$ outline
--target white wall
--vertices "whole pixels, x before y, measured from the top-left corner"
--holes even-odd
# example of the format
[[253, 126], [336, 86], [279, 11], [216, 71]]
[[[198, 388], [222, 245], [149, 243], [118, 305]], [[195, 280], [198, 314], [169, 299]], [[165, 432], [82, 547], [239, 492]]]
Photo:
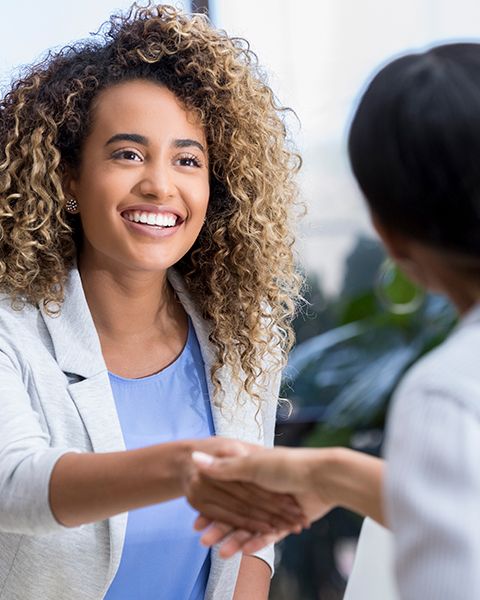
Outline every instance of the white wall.
[[301, 130], [294, 129], [296, 139], [304, 158], [302, 189], [310, 209], [302, 228], [303, 233], [302, 254], [307, 267], [320, 273], [328, 291], [336, 290], [343, 274], [342, 267], [345, 254], [349, 252], [354, 236], [359, 232], [371, 232], [362, 201], [350, 176], [344, 148], [346, 126], [356, 97], [374, 68], [394, 54], [440, 40], [464, 37], [477, 38], [480, 34], [480, 2], [476, 0], [298, 0], [214, 0], [213, 14], [216, 24], [233, 34], [247, 38], [270, 74], [270, 80], [281, 101], [295, 109], [302, 124]]
[[[73, 41], [87, 37], [113, 14], [128, 9], [134, 0], [0, 0], [0, 83], [8, 82], [12, 73], [18, 65], [31, 63], [42, 57], [48, 48], [61, 47]], [[180, 6], [190, 6], [189, 0], [176, 0], [171, 3]]]

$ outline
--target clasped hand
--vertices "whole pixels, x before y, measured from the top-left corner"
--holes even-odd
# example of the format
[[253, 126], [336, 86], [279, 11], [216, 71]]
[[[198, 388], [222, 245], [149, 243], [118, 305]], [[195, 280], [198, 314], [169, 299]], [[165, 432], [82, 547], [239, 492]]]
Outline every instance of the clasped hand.
[[[231, 442], [240, 446], [217, 452], [201, 449], [192, 455], [197, 471], [192, 475], [191, 484], [192, 493], [186, 497], [200, 514], [195, 523], [195, 530], [204, 531], [201, 540], [204, 545], [211, 546], [221, 542], [220, 555], [226, 558], [240, 551], [252, 553], [271, 543], [278, 541], [291, 533], [297, 533], [330, 510], [335, 504], [328, 499], [326, 491], [313, 493], [308, 471], [309, 463], [308, 451], [296, 450], [292, 456], [292, 450], [267, 450], [259, 446]], [[286, 462], [288, 452], [288, 469]]]
[[[266, 536], [278, 535], [279, 531], [298, 532], [306, 525], [306, 519], [303, 510], [292, 495], [263, 489], [256, 482], [242, 481], [222, 481], [202, 471], [193, 460], [184, 475], [183, 488], [184, 494], [190, 505], [201, 514], [196, 523], [196, 529], [202, 523], [215, 525], [209, 532], [210, 536], [219, 528], [222, 532], [222, 539], [226, 534], [226, 526], [229, 531], [249, 532], [250, 537], [260, 533]], [[198, 449], [193, 455], [223, 457], [245, 457], [262, 451], [263, 447], [255, 445], [219, 437], [202, 440], [194, 446]], [[218, 541], [216, 535], [214, 543]]]

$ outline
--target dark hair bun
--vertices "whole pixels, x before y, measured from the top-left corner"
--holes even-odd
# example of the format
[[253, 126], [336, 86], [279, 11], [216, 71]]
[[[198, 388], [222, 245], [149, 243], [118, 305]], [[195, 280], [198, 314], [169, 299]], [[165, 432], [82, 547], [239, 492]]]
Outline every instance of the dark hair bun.
[[480, 44], [463, 43], [437, 46], [422, 53], [410, 54], [392, 61], [378, 73], [368, 86], [359, 103], [349, 133], [349, 153], [353, 171], [371, 209], [385, 225], [427, 243], [470, 255], [480, 255]]

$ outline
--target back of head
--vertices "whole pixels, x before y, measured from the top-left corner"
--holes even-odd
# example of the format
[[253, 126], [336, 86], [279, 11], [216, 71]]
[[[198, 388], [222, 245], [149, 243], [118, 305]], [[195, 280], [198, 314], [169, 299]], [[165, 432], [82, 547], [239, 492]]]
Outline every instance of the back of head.
[[426, 52], [407, 55], [397, 59], [385, 66], [374, 78], [363, 95], [354, 117], [349, 134], [349, 153], [353, 171], [372, 211], [384, 225], [425, 243], [458, 253], [480, 257], [480, 44], [469, 43], [438, 45]]

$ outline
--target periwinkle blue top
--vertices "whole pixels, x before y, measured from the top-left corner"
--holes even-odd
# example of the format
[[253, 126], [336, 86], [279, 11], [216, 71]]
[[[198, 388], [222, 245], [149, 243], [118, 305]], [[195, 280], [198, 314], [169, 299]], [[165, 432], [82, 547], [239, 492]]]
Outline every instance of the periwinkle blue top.
[[[210, 567], [209, 551], [199, 544], [199, 534], [193, 531], [192, 527], [196, 514], [183, 498], [132, 511], [128, 515], [126, 536], [120, 566], [104, 600], [203, 600]], [[186, 346], [176, 361], [157, 374], [139, 379], [127, 379], [110, 373], [110, 380], [126, 447], [132, 449], [181, 439], [202, 438], [212, 435], [214, 430], [203, 361], [193, 325], [189, 321], [189, 331]]]

